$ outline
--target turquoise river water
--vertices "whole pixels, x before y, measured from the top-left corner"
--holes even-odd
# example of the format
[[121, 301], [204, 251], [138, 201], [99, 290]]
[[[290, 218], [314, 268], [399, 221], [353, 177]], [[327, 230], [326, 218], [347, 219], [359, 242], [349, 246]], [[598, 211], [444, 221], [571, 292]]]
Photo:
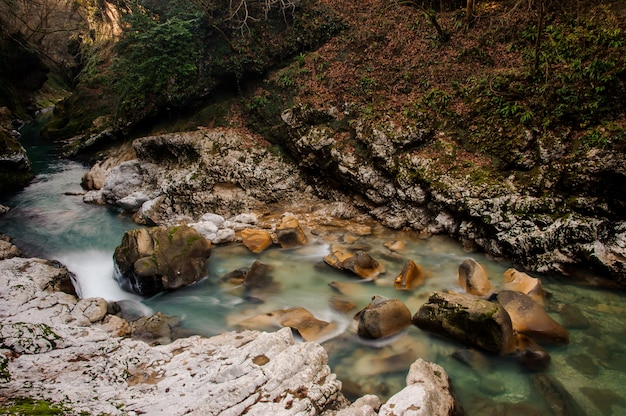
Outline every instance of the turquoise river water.
[[[309, 234], [309, 245], [285, 251], [275, 247], [257, 255], [238, 245], [215, 246], [209, 262], [207, 278], [190, 287], [144, 299], [121, 290], [113, 277], [112, 255], [125, 230], [138, 227], [130, 219], [114, 209], [84, 204], [81, 195], [80, 179], [88, 168], [76, 162], [55, 158], [52, 147], [39, 142], [37, 128], [26, 127], [21, 133], [38, 177], [30, 185], [18, 193], [0, 196], [0, 203], [12, 207], [11, 211], [0, 218], [0, 232], [12, 236], [14, 243], [29, 255], [59, 260], [77, 275], [81, 297], [100, 296], [112, 301], [128, 299], [140, 302], [146, 310], [177, 316], [187, 330], [208, 336], [237, 328], [236, 324], [246, 318], [278, 309], [300, 306], [307, 308], [319, 319], [336, 323], [338, 330], [323, 345], [328, 352], [332, 369], [343, 383], [345, 393], [350, 399], [371, 392], [385, 400], [403, 387], [408, 367], [417, 357], [436, 362], [448, 372], [466, 415], [626, 415], [626, 292], [569, 285], [561, 276], [539, 276], [545, 289], [550, 295], [547, 310], [558, 322], [569, 322], [570, 344], [565, 346], [542, 345], [552, 356], [550, 367], [542, 373], [528, 371], [512, 357], [499, 357], [483, 354], [471, 366], [452, 355], [464, 346], [431, 335], [412, 326], [398, 336], [381, 342], [365, 341], [356, 336], [352, 316], [368, 304], [373, 295], [400, 298], [414, 314], [434, 290], [461, 290], [456, 281], [458, 265], [471, 256], [485, 267], [494, 286], [501, 287], [504, 272], [511, 264], [494, 261], [479, 253], [466, 253], [458, 243], [442, 236], [421, 239], [410, 233], [375, 227], [371, 236], [353, 236], [372, 257], [385, 264], [387, 271], [376, 283], [358, 281], [323, 264], [322, 259], [329, 251], [328, 243]], [[233, 270], [250, 266], [256, 259], [271, 265], [274, 284], [262, 293], [263, 303], [247, 302], [238, 292], [217, 283], [220, 277]], [[392, 283], [402, 268], [405, 259], [412, 259], [426, 270], [430, 276], [424, 285], [410, 292], [398, 292]], [[345, 315], [337, 312], [328, 304], [336, 293], [329, 285], [338, 281], [356, 308]], [[390, 254], [383, 243], [401, 239], [406, 244], [401, 260]], [[546, 386], [546, 377], [556, 383]]]

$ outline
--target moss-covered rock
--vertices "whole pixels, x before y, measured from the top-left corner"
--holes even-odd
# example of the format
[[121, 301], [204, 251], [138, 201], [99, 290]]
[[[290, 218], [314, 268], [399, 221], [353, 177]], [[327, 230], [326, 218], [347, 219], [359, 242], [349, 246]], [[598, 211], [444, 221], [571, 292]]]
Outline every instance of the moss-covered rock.
[[122, 287], [127, 290], [142, 295], [151, 295], [166, 290], [174, 290], [197, 282], [207, 274], [206, 264], [211, 252], [211, 243], [203, 237], [194, 229], [188, 226], [175, 226], [173, 227], [161, 227], [145, 228], [128, 231], [124, 234], [121, 245], [117, 247], [114, 253], [114, 259], [119, 274], [118, 278]]
[[468, 296], [439, 292], [435, 292], [430, 297], [427, 303], [421, 306], [419, 310], [413, 317], [413, 323], [420, 328], [455, 340], [471, 346], [478, 347], [491, 352], [503, 354], [510, 352], [513, 348], [515, 341], [511, 319], [505, 310], [499, 304]]

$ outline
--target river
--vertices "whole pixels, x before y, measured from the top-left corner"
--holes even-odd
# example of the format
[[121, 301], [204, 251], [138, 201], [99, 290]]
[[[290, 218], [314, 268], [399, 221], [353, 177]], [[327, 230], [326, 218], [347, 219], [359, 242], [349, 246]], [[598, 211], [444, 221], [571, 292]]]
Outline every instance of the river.
[[[355, 335], [352, 316], [367, 304], [373, 295], [400, 298], [414, 314], [434, 290], [460, 290], [455, 280], [459, 263], [471, 256], [485, 267], [495, 287], [502, 287], [504, 272], [511, 264], [495, 261], [480, 253], [466, 253], [458, 243], [440, 235], [423, 240], [412, 233], [375, 227], [371, 236], [351, 236], [374, 258], [385, 264], [387, 271], [376, 283], [359, 281], [324, 265], [322, 260], [329, 250], [328, 241], [311, 234], [309, 244], [298, 249], [284, 250], [272, 248], [256, 256], [240, 245], [215, 246], [209, 262], [208, 277], [193, 286], [145, 299], [121, 290], [113, 277], [112, 254], [126, 230], [138, 227], [128, 217], [115, 209], [82, 203], [80, 180], [88, 168], [80, 163], [56, 157], [53, 147], [39, 141], [37, 126], [28, 126], [22, 131], [23, 141], [35, 168], [36, 179], [22, 191], [0, 197], [0, 203], [13, 209], [0, 218], [0, 232], [7, 234], [28, 255], [59, 260], [78, 276], [80, 294], [85, 297], [100, 296], [112, 301], [126, 299], [139, 301], [152, 312], [158, 311], [181, 318], [182, 325], [190, 331], [208, 336], [236, 328], [235, 324], [248, 317], [278, 309], [299, 306], [305, 307], [319, 319], [336, 323], [338, 330], [323, 344], [329, 354], [331, 368], [343, 382], [346, 395], [352, 399], [366, 393], [376, 394], [384, 400], [404, 387], [407, 368], [419, 357], [441, 364], [448, 373], [467, 415], [544, 414], [618, 415], [626, 412], [626, 331], [623, 320], [626, 316], [625, 292], [589, 288], [568, 284], [562, 276], [539, 276], [549, 296], [548, 313], [558, 321], [563, 321], [565, 311], [577, 313], [578, 323], [569, 328], [570, 344], [566, 346], [541, 345], [551, 353], [552, 360], [546, 374], [559, 381], [566, 392], [540, 386], [540, 374], [529, 371], [513, 358], [482, 355], [473, 368], [452, 356], [464, 346], [428, 334], [413, 326], [401, 334], [383, 342], [368, 342]], [[219, 278], [230, 271], [251, 265], [256, 259], [271, 265], [274, 284], [259, 294], [264, 303], [249, 302], [234, 289], [220, 285]], [[382, 244], [395, 240], [406, 242], [402, 255], [421, 265], [430, 275], [423, 286], [411, 292], [398, 292], [392, 282], [402, 268], [404, 260], [393, 257]], [[328, 286], [332, 281], [341, 283], [356, 308], [347, 314], [338, 313], [328, 305], [335, 292]]]

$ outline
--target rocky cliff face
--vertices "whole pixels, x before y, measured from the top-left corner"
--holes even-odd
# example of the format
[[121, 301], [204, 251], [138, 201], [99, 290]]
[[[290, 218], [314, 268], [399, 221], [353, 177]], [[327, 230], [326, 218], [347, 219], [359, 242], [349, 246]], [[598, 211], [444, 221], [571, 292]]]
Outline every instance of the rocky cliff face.
[[480, 249], [496, 256], [510, 259], [529, 270], [546, 273], [555, 272], [583, 276], [590, 268], [613, 280], [604, 284], [626, 287], [626, 257], [624, 209], [626, 201], [622, 186], [626, 181], [626, 158], [623, 153], [593, 149], [571, 156], [560, 154], [557, 149], [565, 147], [564, 141], [556, 140], [550, 149], [537, 145], [537, 156], [532, 161], [533, 168], [527, 171], [513, 170], [508, 172], [490, 168], [490, 160], [461, 150], [445, 134], [419, 125], [398, 127], [391, 122], [375, 125], [363, 120], [356, 122], [350, 134], [334, 129], [336, 110], [294, 108], [283, 113], [283, 119], [291, 128], [291, 150], [299, 165], [327, 187], [344, 195], [374, 217], [393, 228], [409, 227], [431, 233], [447, 233], [463, 241], [469, 250]]
[[[115, 204], [136, 213], [137, 222], [164, 224], [194, 220], [208, 211], [231, 215], [243, 210], [264, 211], [280, 205], [282, 210], [309, 211], [320, 201], [341, 201], [355, 207], [393, 228], [409, 227], [427, 234], [449, 234], [462, 241], [468, 250], [483, 250], [495, 256], [513, 260], [520, 268], [542, 273], [559, 272], [583, 279], [590, 268], [610, 280], [594, 279], [593, 284], [626, 287], [626, 223], [623, 219], [624, 200], [618, 178], [626, 179], [626, 159], [623, 154], [590, 150], [574, 161], [546, 159], [548, 164], [538, 164], [533, 180], [545, 189], [539, 194], [527, 182], [531, 174], [520, 175], [493, 170], [488, 173], [489, 161], [463, 151], [444, 135], [421, 126], [373, 126], [364, 121], [356, 123], [351, 138], [333, 128], [333, 108], [326, 111], [295, 108], [283, 113], [283, 119], [290, 128], [294, 164], [272, 154], [267, 146], [248, 135], [230, 130], [205, 130], [143, 138], [133, 143], [138, 158], [121, 164], [109, 172], [101, 189], [90, 192], [85, 199]], [[616, 190], [612, 193], [601, 191], [606, 185]], [[568, 185], [559, 186], [556, 182], [566, 180]], [[348, 210], [337, 215], [354, 215]]]

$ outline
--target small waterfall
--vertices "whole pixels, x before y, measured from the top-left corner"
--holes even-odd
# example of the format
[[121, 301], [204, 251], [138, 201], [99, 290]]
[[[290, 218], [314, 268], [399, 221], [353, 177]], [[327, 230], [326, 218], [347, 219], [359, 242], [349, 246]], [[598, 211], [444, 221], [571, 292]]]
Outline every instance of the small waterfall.
[[81, 298], [96, 297], [100, 297], [109, 301], [130, 300], [142, 300], [140, 296], [132, 294], [121, 289], [114, 277], [114, 265], [111, 253], [104, 250], [94, 249], [89, 249], [80, 251], [70, 251], [53, 255], [54, 258], [62, 263], [72, 272], [76, 275], [77, 281], [77, 285], [76, 289]]

